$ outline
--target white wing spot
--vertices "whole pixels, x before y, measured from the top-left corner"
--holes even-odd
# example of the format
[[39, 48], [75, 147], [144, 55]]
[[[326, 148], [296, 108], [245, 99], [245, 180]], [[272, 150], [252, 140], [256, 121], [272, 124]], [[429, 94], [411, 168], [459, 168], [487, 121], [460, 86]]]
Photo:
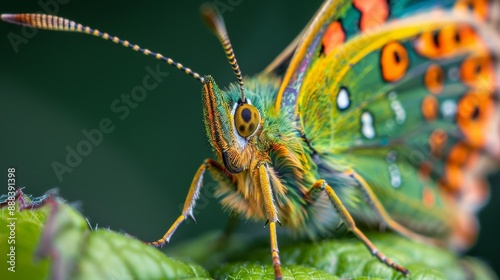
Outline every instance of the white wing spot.
[[443, 117], [447, 120], [453, 120], [455, 116], [457, 109], [457, 105], [455, 101], [454, 100], [446, 99], [441, 105], [441, 111], [443, 115]]
[[341, 88], [337, 96], [337, 103], [338, 109], [343, 110], [347, 109], [350, 105], [350, 95], [348, 91], [344, 88]]
[[399, 169], [396, 164], [391, 164], [388, 166], [391, 184], [394, 188], [396, 188], [400, 187], [402, 182], [401, 175]]
[[400, 171], [398, 167], [395, 163], [397, 159], [397, 155], [398, 156], [396, 151], [390, 151], [387, 155], [386, 159], [389, 164], [388, 167], [389, 174], [391, 185], [395, 188], [397, 188], [401, 186], [402, 180]]
[[368, 112], [364, 112], [361, 117], [362, 129], [362, 133], [365, 137], [369, 139], [373, 139], [375, 136], [375, 130], [373, 124], [373, 116]]
[[406, 112], [404, 108], [401, 104], [399, 100], [398, 101], [396, 92], [390, 92], [388, 96], [389, 100], [391, 101], [390, 105], [393, 110], [396, 117], [396, 123], [398, 124], [402, 124], [405, 122], [406, 118]]

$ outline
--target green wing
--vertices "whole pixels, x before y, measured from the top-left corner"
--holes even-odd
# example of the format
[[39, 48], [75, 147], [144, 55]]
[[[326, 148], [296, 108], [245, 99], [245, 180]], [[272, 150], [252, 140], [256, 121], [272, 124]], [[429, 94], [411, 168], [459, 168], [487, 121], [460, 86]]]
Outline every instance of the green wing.
[[336, 49], [342, 47], [351, 40], [374, 28], [381, 26], [389, 22], [406, 18], [412, 15], [437, 9], [452, 10], [458, 12], [472, 12], [476, 20], [485, 22], [500, 27], [500, 1], [496, 0], [400, 0], [396, 1], [380, 0], [326, 0], [306, 27], [288, 47], [265, 69], [264, 73], [273, 73], [283, 77], [282, 82], [275, 103], [276, 110], [297, 111], [297, 96], [301, 89], [305, 77], [316, 61], [321, 59]]
[[388, 24], [359, 36], [314, 62], [304, 79], [298, 98], [297, 109], [304, 132], [311, 146], [325, 164], [334, 169], [353, 169], [366, 180], [393, 218], [415, 231], [430, 235], [440, 235], [449, 231], [453, 234], [451, 240], [461, 246], [473, 242], [476, 232], [474, 211], [488, 198], [487, 185], [484, 181], [484, 174], [500, 157], [500, 114], [498, 84], [499, 78], [500, 39], [494, 31], [475, 17], [455, 12], [435, 11]]

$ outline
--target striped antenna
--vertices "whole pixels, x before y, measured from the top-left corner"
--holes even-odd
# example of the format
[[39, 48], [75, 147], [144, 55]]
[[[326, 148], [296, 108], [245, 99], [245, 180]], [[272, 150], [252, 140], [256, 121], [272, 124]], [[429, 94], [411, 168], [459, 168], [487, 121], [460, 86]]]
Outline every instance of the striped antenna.
[[223, 47], [230, 64], [237, 78], [237, 81], [239, 85], [241, 94], [241, 99], [244, 103], [246, 99], [244, 93], [243, 80], [240, 68], [235, 57], [233, 49], [229, 39], [225, 25], [223, 20], [221, 16], [212, 5], [208, 4], [202, 5], [201, 11], [202, 17], [205, 21], [208, 26], [215, 34], [221, 43]]
[[132, 49], [145, 55], [154, 57], [159, 60], [165, 61], [166, 63], [175, 67], [196, 79], [202, 83], [206, 80], [198, 74], [190, 69], [185, 67], [180, 63], [174, 61], [170, 58], [163, 56], [162, 54], [153, 52], [147, 49], [144, 49], [137, 45], [129, 43], [128, 41], [124, 41], [115, 36], [112, 36], [107, 33], [101, 33], [99, 30], [91, 28], [67, 19], [55, 16], [42, 14], [2, 14], [1, 19], [5, 22], [41, 29], [60, 31], [66, 31], [90, 34], [103, 39], [113, 41], [113, 42]]

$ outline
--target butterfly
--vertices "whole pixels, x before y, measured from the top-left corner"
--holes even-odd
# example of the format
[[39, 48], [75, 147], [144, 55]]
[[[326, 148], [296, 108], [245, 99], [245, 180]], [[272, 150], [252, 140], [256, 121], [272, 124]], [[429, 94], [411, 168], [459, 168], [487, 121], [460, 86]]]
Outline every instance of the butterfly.
[[472, 246], [477, 234], [477, 210], [487, 201], [489, 190], [484, 175], [497, 169], [500, 157], [499, 58], [500, 44], [500, 1], [400, 1], [358, 0], [354, 1], [325, 1], [304, 30], [262, 73], [250, 78], [243, 78], [222, 19], [215, 9], [207, 6], [202, 11], [205, 21], [221, 42], [238, 81], [223, 91], [211, 76], [203, 76], [169, 58], [113, 36], [60, 17], [35, 14], [1, 15], [4, 21], [40, 28], [88, 33], [165, 61], [202, 83], [202, 100], [206, 133], [215, 155], [201, 164], [193, 179], [181, 214], [163, 237], [150, 244], [160, 247], [168, 242], [178, 227], [192, 215], [207, 170], [217, 183], [215, 194], [228, 212], [241, 218], [262, 221], [268, 226], [271, 243], [271, 255], [276, 279], [282, 278], [276, 226], [281, 225], [297, 234], [317, 238], [329, 236], [341, 223], [358, 238], [377, 259], [405, 275], [410, 273], [404, 266], [391, 260], [368, 239], [358, 225], [382, 226], [415, 240], [461, 249]]

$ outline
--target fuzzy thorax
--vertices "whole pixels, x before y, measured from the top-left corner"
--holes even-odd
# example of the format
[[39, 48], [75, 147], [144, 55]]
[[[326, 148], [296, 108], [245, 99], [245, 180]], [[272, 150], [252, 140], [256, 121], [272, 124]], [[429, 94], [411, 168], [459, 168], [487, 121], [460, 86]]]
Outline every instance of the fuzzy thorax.
[[[251, 220], [265, 221], [276, 215], [281, 223], [293, 230], [300, 230], [305, 228], [311, 210], [306, 207], [308, 202], [305, 195], [315, 179], [316, 168], [310, 156], [309, 148], [301, 135], [299, 126], [294, 116], [282, 111], [274, 110], [274, 99], [278, 88], [279, 80], [267, 77], [259, 77], [245, 80], [245, 90], [247, 102], [258, 111], [260, 119], [258, 126], [253, 133], [246, 137], [242, 137], [238, 132], [237, 121], [235, 116], [236, 108], [241, 101], [239, 88], [234, 84], [225, 91], [220, 90], [211, 77], [206, 77], [203, 90], [204, 120], [208, 139], [220, 163], [224, 164], [228, 176], [210, 172], [218, 184], [215, 195], [220, 198], [224, 208], [230, 212]], [[265, 193], [262, 186], [263, 180], [269, 183], [271, 191], [272, 206], [266, 205]], [[259, 169], [263, 164], [266, 171], [263, 179]]]

